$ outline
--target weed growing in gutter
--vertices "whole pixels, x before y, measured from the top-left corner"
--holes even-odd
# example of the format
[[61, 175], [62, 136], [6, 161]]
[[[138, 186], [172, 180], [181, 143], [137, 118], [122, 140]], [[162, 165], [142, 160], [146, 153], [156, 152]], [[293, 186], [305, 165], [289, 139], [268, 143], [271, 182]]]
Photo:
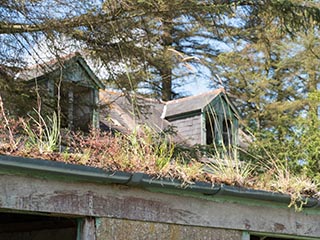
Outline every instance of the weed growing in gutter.
[[289, 207], [293, 206], [296, 211], [300, 211], [306, 203], [307, 199], [303, 200], [305, 196], [318, 196], [320, 187], [320, 183], [313, 181], [304, 174], [298, 174], [291, 171], [280, 161], [275, 160], [271, 160], [272, 163], [266, 166], [266, 171], [260, 175], [256, 185], [257, 188], [261, 188], [270, 191], [274, 191], [283, 193], [290, 194], [291, 198], [291, 202], [289, 205]]

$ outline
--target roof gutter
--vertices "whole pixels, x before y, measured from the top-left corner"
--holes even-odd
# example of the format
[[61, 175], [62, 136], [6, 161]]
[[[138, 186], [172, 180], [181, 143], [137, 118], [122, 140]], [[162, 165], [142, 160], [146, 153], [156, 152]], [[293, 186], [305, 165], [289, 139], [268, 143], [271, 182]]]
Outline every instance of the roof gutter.
[[35, 173], [38, 175], [67, 177], [68, 178], [75, 178], [76, 180], [94, 182], [109, 183], [113, 183], [126, 184], [131, 178], [132, 174], [124, 172], [116, 171], [118, 172], [108, 172], [102, 169], [80, 165], [72, 164], [47, 160], [18, 157], [4, 155], [0, 155], [0, 172], [4, 172], [11, 171], [23, 174], [30, 171]]
[[[160, 188], [164, 190], [168, 190], [172, 189], [184, 191], [188, 191], [194, 193], [206, 195], [208, 197], [229, 197], [272, 202], [289, 204], [291, 200], [290, 195], [286, 194], [256, 190], [233, 186], [223, 185], [213, 185], [209, 183], [202, 182], [198, 182], [184, 186], [179, 180], [173, 179], [156, 178], [143, 173], [132, 173], [117, 171], [113, 172], [104, 170], [100, 168], [96, 168], [87, 166], [72, 164], [47, 160], [26, 158], [3, 155], [0, 155], [0, 173], [12, 172], [15, 174], [24, 174], [32, 172], [36, 175], [43, 175], [47, 177], [54, 176], [84, 182], [95, 182], [108, 184], [113, 183], [145, 188]], [[320, 200], [313, 198], [308, 198], [303, 208], [320, 208]]]

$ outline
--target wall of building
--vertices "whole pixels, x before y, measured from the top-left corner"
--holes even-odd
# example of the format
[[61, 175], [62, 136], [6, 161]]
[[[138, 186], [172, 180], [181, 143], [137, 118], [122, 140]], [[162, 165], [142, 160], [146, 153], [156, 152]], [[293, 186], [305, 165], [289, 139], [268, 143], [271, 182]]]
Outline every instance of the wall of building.
[[182, 137], [188, 141], [188, 143], [192, 145], [197, 144], [201, 144], [201, 125], [202, 127], [201, 120], [201, 115], [200, 112], [197, 116], [187, 117], [170, 121], [172, 125], [176, 127], [177, 131]]
[[241, 240], [242, 232], [240, 231], [214, 228], [191, 226], [173, 224], [169, 224], [152, 222], [147, 222], [127, 220], [123, 219], [101, 218], [102, 219], [97, 219], [96, 224], [97, 227], [96, 232], [96, 240], [103, 240], [107, 239], [110, 240], [114, 239], [115, 240], [122, 239], [141, 240], [145, 239], [148, 240], [193, 240], [197, 239], [220, 240]]
[[[12, 168], [10, 171], [3, 166], [0, 170], [0, 211], [10, 211], [73, 217], [84, 219], [81, 229], [85, 237], [79, 239], [95, 239], [91, 236], [96, 236], [98, 240], [109, 239], [121, 239], [123, 230], [127, 235], [125, 239], [144, 239], [140, 236], [148, 235], [148, 239], [188, 239], [187, 236], [196, 236], [191, 239], [216, 239], [212, 236], [229, 236], [225, 239], [238, 239], [240, 232], [269, 233], [280, 235], [296, 236], [300, 239], [318, 239], [320, 235], [320, 214], [319, 207], [306, 208], [301, 212], [297, 212], [292, 208], [288, 208], [288, 202], [272, 201], [273, 197], [264, 200], [250, 197], [250, 191], [234, 187], [232, 192], [240, 192], [237, 196], [230, 195], [222, 190], [215, 192], [203, 192], [198, 189], [178, 188], [172, 186], [152, 185], [147, 180], [137, 187], [138, 181], [127, 180], [127, 184], [111, 184], [107, 180], [95, 179], [97, 173], [92, 170], [87, 172], [91, 174], [90, 180], [82, 175], [75, 177], [72, 171], [64, 174], [34, 171], [29, 168]], [[46, 167], [52, 169], [54, 162]], [[37, 161], [37, 168], [41, 165], [41, 161]], [[63, 170], [69, 167], [63, 165]], [[130, 179], [138, 178], [133, 175]], [[119, 238], [112, 238], [113, 234]], [[121, 181], [122, 177], [116, 175]]]

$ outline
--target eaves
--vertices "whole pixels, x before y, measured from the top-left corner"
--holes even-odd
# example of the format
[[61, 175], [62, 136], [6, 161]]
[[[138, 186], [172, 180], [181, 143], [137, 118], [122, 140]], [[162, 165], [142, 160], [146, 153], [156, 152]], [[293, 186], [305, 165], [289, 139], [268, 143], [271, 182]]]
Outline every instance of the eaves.
[[[60, 179], [66, 181], [70, 181], [105, 184], [118, 184], [147, 189], [150, 191], [196, 197], [216, 201], [229, 201], [245, 203], [254, 203], [258, 205], [269, 205], [278, 206], [282, 205], [285, 207], [290, 203], [291, 199], [290, 195], [281, 193], [250, 189], [236, 186], [230, 186], [223, 184], [214, 184], [203, 182], [196, 182], [192, 184], [185, 184], [176, 179], [159, 178], [142, 173], [132, 173], [117, 171], [112, 172], [99, 168], [53, 161], [47, 160], [8, 156], [6, 155], [0, 155], [0, 174], [25, 175], [35, 177]], [[304, 198], [305, 203], [304, 208], [311, 208], [315, 210], [320, 210], [320, 200], [313, 198]]]

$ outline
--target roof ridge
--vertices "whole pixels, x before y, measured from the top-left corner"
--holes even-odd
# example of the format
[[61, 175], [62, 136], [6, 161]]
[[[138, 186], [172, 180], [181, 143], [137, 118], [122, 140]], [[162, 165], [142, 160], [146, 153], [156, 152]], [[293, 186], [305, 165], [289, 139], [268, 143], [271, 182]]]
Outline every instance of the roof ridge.
[[225, 89], [223, 88], [219, 88], [217, 89], [216, 89], [206, 92], [196, 95], [184, 97], [179, 99], [169, 100], [171, 101], [164, 102], [165, 105], [173, 103], [176, 103], [189, 100], [193, 98], [197, 98], [201, 96], [204, 96], [209, 95], [215, 93], [213, 94], [217, 94], [221, 92], [225, 93]]
[[[136, 96], [139, 98], [141, 98], [147, 101], [156, 103], [160, 103], [165, 105], [167, 103], [163, 101], [155, 98], [143, 96], [142, 94], [136, 93]], [[102, 93], [109, 94], [107, 93], [112, 94], [117, 94], [123, 96], [127, 95], [121, 90], [116, 91], [118, 90], [106, 89], [105, 89], [100, 93], [104, 94]], [[129, 96], [132, 97], [132, 95], [133, 94], [129, 93]]]

